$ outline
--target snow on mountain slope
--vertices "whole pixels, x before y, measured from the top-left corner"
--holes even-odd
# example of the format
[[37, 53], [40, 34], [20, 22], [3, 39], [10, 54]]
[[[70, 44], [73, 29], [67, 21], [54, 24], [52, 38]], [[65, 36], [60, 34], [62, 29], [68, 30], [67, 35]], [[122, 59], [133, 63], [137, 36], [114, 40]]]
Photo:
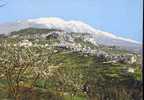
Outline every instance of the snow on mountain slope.
[[3, 33], [8, 33], [14, 31], [31, 27], [36, 28], [48, 28], [59, 29], [63, 30], [67, 32], [86, 33], [90, 35], [92, 39], [93, 40], [98, 43], [100, 44], [109, 45], [114, 45], [128, 48], [133, 49], [137, 49], [142, 46], [141, 45], [139, 42], [129, 39], [121, 37], [119, 37], [108, 32], [105, 32], [95, 29], [89, 25], [84, 23], [80, 21], [76, 21], [72, 20], [70, 21], [66, 21], [62, 19], [54, 17], [49, 17], [45, 18], [31, 19], [15, 22], [17, 23], [12, 23], [0, 24], [0, 34]]
[[[36, 19], [32, 19], [26, 20], [31, 23], [35, 23], [36, 25], [40, 25], [36, 27], [44, 26], [43, 27], [45, 26], [45, 28], [55, 28], [64, 30], [68, 32], [73, 32], [86, 33], [90, 33], [96, 35], [105, 35], [111, 37], [115, 38], [113, 37], [115, 37], [113, 34], [105, 32], [100, 31], [93, 28], [87, 24], [84, 23], [80, 21], [72, 21], [74, 20], [69, 21], [65, 21], [65, 20], [58, 18], [51, 17], [47, 18], [42, 18]], [[100, 33], [102, 34], [99, 34]]]
[[50, 18], [42, 18], [36, 19], [32, 19], [26, 20], [31, 23], [35, 23], [36, 25], [43, 26], [42, 29], [43, 27], [48, 28], [55, 28], [64, 30], [68, 32], [73, 32], [86, 33], [90, 33], [96, 35], [101, 35], [116, 39], [118, 39], [130, 42], [138, 43], [138, 42], [133, 40], [120, 37], [118, 37], [114, 35], [111, 33], [105, 32], [98, 30], [97, 30], [93, 28], [87, 24], [84, 23], [80, 21], [72, 21], [74, 20], [70, 21], [66, 21], [62, 19], [53, 17], [48, 17]]

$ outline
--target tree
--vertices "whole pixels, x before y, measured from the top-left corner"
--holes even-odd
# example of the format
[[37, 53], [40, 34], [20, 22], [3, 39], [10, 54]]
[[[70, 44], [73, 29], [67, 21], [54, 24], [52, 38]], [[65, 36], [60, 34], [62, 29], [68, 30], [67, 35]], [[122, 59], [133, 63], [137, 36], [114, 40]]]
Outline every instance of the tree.
[[19, 100], [20, 92], [21, 88], [25, 87], [26, 84], [31, 90], [35, 85], [38, 79], [44, 79], [48, 78], [50, 74], [51, 74], [49, 70], [50, 66], [50, 59], [53, 55], [53, 49], [50, 50], [46, 48], [42, 48], [44, 49], [38, 47], [34, 48], [32, 47], [28, 47], [8, 46], [7, 42], [4, 42], [0, 51], [0, 76], [3, 76], [0, 78], [2, 78], [7, 81], [8, 87], [8, 91], [11, 97], [13, 97], [17, 100]]

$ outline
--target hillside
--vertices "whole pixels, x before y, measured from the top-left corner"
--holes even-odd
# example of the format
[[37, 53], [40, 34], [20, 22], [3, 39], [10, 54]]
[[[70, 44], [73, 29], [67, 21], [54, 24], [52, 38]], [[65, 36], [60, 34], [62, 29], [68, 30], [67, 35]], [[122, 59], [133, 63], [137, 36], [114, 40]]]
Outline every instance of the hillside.
[[17, 31], [22, 29], [29, 28], [51, 29], [55, 29], [62, 30], [69, 33], [73, 32], [76, 33], [80, 33], [82, 36], [82, 33], [86, 33], [92, 41], [102, 45], [113, 46], [119, 46], [124, 49], [131, 51], [140, 52], [141, 54], [142, 48], [142, 44], [136, 41], [122, 37], [117, 36], [112, 33], [108, 32], [106, 32], [96, 29], [89, 25], [81, 21], [69, 20], [71, 21], [64, 20], [60, 18], [50, 17], [45, 18], [31, 19], [19, 21], [10, 23], [6, 23], [0, 24], [0, 34], [9, 34], [10, 32]]
[[91, 40], [91, 36], [86, 33], [70, 32], [66, 32], [62, 30], [52, 29], [27, 28], [22, 30], [16, 31], [6, 36], [2, 36], [0, 39], [0, 98], [5, 99], [12, 100], [12, 98], [31, 98], [31, 97], [35, 100], [49, 100], [47, 99], [56, 100], [106, 100], [142, 100], [142, 78], [141, 57], [138, 53], [128, 51], [123, 49], [118, 46], [110, 46], [102, 45], [98, 43]]

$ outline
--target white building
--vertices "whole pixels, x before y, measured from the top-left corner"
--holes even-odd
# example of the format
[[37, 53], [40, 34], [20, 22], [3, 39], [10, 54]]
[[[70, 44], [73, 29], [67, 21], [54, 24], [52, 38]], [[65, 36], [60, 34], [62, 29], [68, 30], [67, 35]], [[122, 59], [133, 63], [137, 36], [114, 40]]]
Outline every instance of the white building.
[[128, 68], [127, 72], [128, 71], [130, 73], [134, 73], [135, 71], [135, 69], [133, 68]]
[[22, 47], [28, 47], [32, 46], [32, 42], [28, 40], [21, 40], [23, 41], [19, 42], [19, 46]]
[[128, 63], [131, 64], [135, 63], [137, 61], [136, 56], [135, 57], [134, 55], [130, 57]]

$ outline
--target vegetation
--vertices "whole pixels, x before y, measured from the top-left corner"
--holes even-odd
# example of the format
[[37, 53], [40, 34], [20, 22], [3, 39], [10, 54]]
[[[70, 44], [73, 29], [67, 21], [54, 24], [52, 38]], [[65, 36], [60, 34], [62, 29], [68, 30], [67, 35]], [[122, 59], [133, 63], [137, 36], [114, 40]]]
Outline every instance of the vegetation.
[[[21, 41], [19, 37], [14, 38], [8, 37], [6, 38], [1, 38], [0, 41], [0, 99], [2, 100], [6, 100], [4, 99], [11, 100], [142, 100], [142, 85], [143, 87], [142, 78], [142, 74], [140, 64], [134, 64], [112, 63], [102, 63], [104, 57], [98, 58], [94, 55], [87, 55], [80, 52], [68, 52], [68, 50], [62, 49], [57, 47], [41, 46], [29, 46], [27, 47], [16, 45]], [[32, 42], [42, 45], [48, 44], [49, 39], [40, 40], [37, 42], [35, 42], [35, 39], [28, 39]], [[128, 72], [128, 68], [135, 68], [135, 72]], [[22, 30], [23, 33], [28, 32], [34, 32], [31, 30]]]

